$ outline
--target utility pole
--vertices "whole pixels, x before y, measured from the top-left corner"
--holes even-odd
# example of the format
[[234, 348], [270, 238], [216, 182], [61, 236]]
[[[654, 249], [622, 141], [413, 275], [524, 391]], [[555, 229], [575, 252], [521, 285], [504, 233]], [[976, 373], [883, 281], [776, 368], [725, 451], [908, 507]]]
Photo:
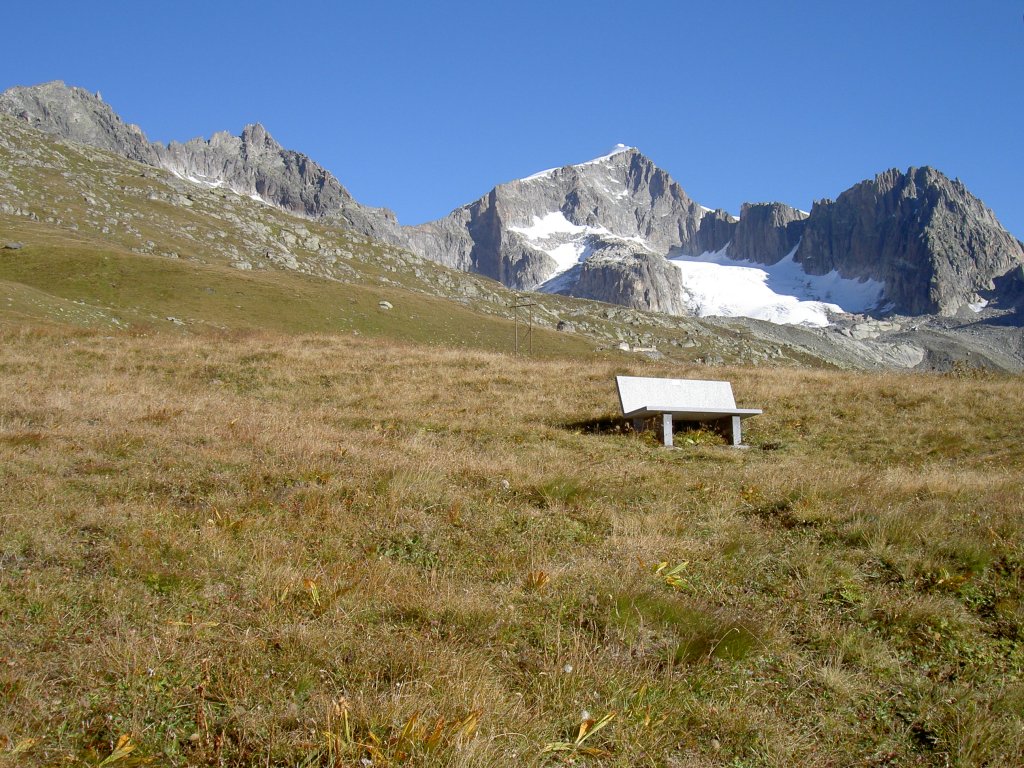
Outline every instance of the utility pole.
[[533, 337], [533, 308], [537, 304], [529, 300], [529, 298], [515, 293], [511, 307], [514, 313], [515, 337], [515, 354], [519, 356], [519, 310], [522, 308], [528, 308], [528, 350], [531, 355], [533, 351], [532, 343]]

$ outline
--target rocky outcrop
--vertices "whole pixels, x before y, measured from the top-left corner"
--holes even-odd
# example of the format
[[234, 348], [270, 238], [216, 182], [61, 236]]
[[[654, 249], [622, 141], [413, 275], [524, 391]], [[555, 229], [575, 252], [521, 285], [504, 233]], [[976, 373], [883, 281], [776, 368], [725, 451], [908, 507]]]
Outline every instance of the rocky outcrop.
[[573, 296], [624, 305], [636, 309], [679, 315], [687, 314], [683, 298], [685, 294], [679, 270], [661, 256], [631, 243], [599, 243], [589, 258], [565, 275], [564, 285], [555, 292]]
[[1020, 325], [1024, 325], [1024, 264], [1013, 268], [1005, 274], [993, 280], [993, 289], [989, 291], [981, 291], [981, 296], [995, 308], [1013, 315], [1011, 319]]
[[166, 146], [156, 146], [160, 164], [178, 175], [216, 186], [225, 185], [238, 192], [274, 201], [281, 208], [320, 218], [337, 210], [348, 195], [337, 181], [322, 168], [301, 155], [284, 150], [269, 134], [261, 124], [245, 126], [240, 137], [224, 132], [215, 133], [209, 140], [194, 139], [184, 143], [173, 142]]
[[14, 116], [35, 128], [62, 138], [110, 151], [136, 161], [155, 166], [158, 161], [156, 151], [138, 126], [125, 123], [102, 99], [99, 93], [92, 93], [81, 88], [66, 86], [61, 80], [30, 87], [14, 87], [0, 94], [0, 111]]
[[184, 143], [172, 142], [166, 146], [154, 145], [161, 166], [179, 175], [205, 184], [226, 186], [239, 193], [260, 198], [286, 210], [311, 217], [337, 220], [347, 227], [379, 239], [395, 243], [398, 239], [397, 218], [388, 209], [374, 209], [357, 203], [335, 177], [305, 155], [282, 148], [260, 123], [245, 126], [239, 137], [220, 131], [207, 140], [197, 138]]
[[[737, 218], [721, 209], [706, 212], [701, 221], [699, 229], [695, 240], [686, 244], [685, 252], [692, 255], [697, 255], [710, 252], [718, 252], [727, 247], [734, 237], [738, 222]], [[684, 248], [678, 248], [676, 252], [684, 252]]]
[[745, 203], [742, 207], [739, 221], [735, 228], [733, 238], [727, 250], [731, 258], [770, 265], [776, 263], [796, 248], [801, 238], [807, 214], [781, 203]]
[[207, 186], [223, 186], [245, 195], [257, 197], [282, 209], [308, 216], [335, 220], [347, 227], [379, 239], [394, 243], [401, 239], [396, 218], [391, 211], [361, 206], [333, 175], [305, 155], [281, 147], [260, 124], [247, 125], [239, 137], [221, 131], [208, 140], [200, 139], [166, 145], [149, 142], [139, 126], [126, 124], [99, 95], [55, 81], [38, 86], [13, 88], [0, 94], [0, 112], [11, 114], [36, 128], [63, 138], [107, 150], [144, 164], [164, 168], [175, 174]]
[[824, 274], [834, 270], [845, 276], [884, 280], [886, 297], [896, 311], [911, 314], [952, 314], [975, 299], [979, 291], [993, 288], [992, 279], [1004, 274], [1024, 261], [1024, 246], [1001, 227], [991, 210], [969, 192], [959, 180], [950, 180], [932, 167], [911, 168], [905, 173], [892, 169], [852, 187], [833, 201], [816, 202], [807, 221], [796, 257], [809, 274]]

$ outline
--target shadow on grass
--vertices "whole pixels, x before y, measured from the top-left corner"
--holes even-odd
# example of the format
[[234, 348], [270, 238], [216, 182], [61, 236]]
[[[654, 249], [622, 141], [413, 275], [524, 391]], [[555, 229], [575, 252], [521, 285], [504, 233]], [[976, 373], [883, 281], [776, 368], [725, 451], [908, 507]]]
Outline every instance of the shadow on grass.
[[563, 428], [575, 432], [580, 432], [586, 434], [630, 434], [635, 432], [631, 423], [621, 417], [607, 417], [571, 422], [562, 424]]
[[[638, 432], [630, 421], [621, 417], [611, 416], [566, 423], [562, 425], [566, 430], [588, 434], [610, 435], [649, 434], [651, 440], [658, 441], [659, 430], [655, 419], [647, 419], [644, 431]], [[692, 445], [725, 445], [728, 441], [727, 429], [719, 423], [675, 422], [673, 430], [676, 442]]]

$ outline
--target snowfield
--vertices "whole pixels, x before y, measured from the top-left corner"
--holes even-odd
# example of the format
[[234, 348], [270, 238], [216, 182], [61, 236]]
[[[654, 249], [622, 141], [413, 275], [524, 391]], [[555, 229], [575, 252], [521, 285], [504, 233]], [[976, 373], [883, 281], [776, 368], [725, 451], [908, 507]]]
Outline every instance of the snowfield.
[[829, 325], [828, 311], [855, 313], [875, 308], [882, 298], [884, 286], [881, 282], [870, 280], [860, 281], [841, 277], [836, 271], [820, 276], [807, 274], [794, 259], [796, 248], [784, 258], [771, 266], [730, 259], [725, 250], [703, 254], [699, 257], [677, 256], [668, 260], [682, 272], [684, 301], [696, 316], [729, 316], [749, 317], [779, 324], [798, 324], [822, 327]]
[[[604, 155], [582, 163], [575, 164], [576, 167], [600, 164], [615, 156], [615, 155], [635, 149], [636, 148], [620, 143], [614, 146], [609, 152]], [[520, 179], [525, 182], [543, 178], [548, 176], [561, 168], [550, 168]]]

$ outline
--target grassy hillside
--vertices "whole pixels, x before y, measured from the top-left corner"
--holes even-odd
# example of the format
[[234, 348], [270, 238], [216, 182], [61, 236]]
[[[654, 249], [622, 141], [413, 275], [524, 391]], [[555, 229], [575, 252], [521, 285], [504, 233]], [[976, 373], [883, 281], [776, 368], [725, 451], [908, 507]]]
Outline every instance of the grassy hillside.
[[[350, 333], [493, 350], [514, 349], [515, 328], [511, 322], [443, 298], [394, 286], [383, 287], [358, 283], [345, 283], [291, 271], [239, 271], [218, 263], [202, 264], [122, 251], [105, 244], [68, 239], [64, 233], [36, 225], [30, 228], [31, 244], [15, 251], [0, 251], [0, 316], [13, 326], [48, 321], [111, 329], [132, 329], [138, 333], [170, 329], [191, 332], [265, 329], [290, 333], [319, 332]], [[586, 354], [594, 352], [595, 343], [580, 336], [537, 327], [534, 333], [534, 354]], [[380, 301], [392, 303], [392, 309], [381, 309]]]
[[[707, 370], [563, 357], [546, 360], [353, 336], [193, 329], [193, 334], [74, 330], [26, 326], [0, 331], [0, 761], [10, 765], [607, 765], [630, 766], [1012, 765], [1024, 762], [1022, 529], [1024, 393], [1019, 378], [865, 374], [747, 367], [715, 370], [733, 382], [740, 405], [766, 409], [746, 424], [751, 450], [737, 452], [707, 430], [678, 435], [676, 451], [615, 428], [615, 373], [707, 376]], [[197, 271], [194, 301], [233, 311], [215, 272]], [[103, 280], [131, 284], [130, 263], [112, 258]], [[47, 293], [73, 303], [77, 286], [55, 274]]]

